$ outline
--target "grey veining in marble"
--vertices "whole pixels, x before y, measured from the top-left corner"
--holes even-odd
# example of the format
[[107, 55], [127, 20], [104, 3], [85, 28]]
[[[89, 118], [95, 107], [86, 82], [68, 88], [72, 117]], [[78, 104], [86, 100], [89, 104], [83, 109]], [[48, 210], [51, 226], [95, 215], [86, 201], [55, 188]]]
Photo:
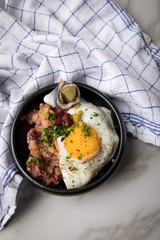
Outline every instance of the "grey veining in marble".
[[120, 4], [137, 22], [143, 30], [145, 32], [152, 38], [153, 43], [160, 47], [160, 1], [158, 0], [116, 0], [116, 2]]

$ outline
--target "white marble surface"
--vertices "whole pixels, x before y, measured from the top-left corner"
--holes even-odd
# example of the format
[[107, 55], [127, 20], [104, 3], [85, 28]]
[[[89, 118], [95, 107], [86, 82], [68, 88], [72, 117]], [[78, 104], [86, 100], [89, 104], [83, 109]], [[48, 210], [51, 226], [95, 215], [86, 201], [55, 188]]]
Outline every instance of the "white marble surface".
[[160, 0], [114, 0], [123, 7], [137, 22], [140, 25], [144, 32], [148, 34], [152, 39], [153, 43], [157, 45], [160, 49]]
[[[159, 148], [141, 142], [129, 136], [128, 139], [126, 153], [122, 164], [117, 172], [109, 181], [104, 183], [96, 189], [79, 196], [69, 197], [56, 196], [45, 193], [35, 189], [25, 181], [22, 183], [18, 196], [18, 207], [16, 213], [11, 220], [0, 234], [0, 239], [7, 240], [15, 239], [18, 240], [26, 240], [30, 239], [41, 240], [73, 240], [152, 240], [160, 240], [160, 171]], [[135, 19], [146, 33], [150, 35], [154, 43], [160, 48], [160, 0], [117, 0], [117, 2], [127, 10]]]

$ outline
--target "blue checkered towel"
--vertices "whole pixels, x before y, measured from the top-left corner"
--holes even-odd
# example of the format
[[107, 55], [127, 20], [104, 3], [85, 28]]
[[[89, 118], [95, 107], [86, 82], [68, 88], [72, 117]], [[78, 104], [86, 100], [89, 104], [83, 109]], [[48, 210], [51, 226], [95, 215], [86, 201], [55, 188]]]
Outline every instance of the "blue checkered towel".
[[79, 0], [75, 1], [69, 0], [56, 0], [52, 1], [48, 0], [8, 0], [1, 1], [0, 18], [0, 125], [1, 130], [0, 143], [0, 230], [15, 211], [16, 205], [16, 193], [22, 178], [18, 173], [12, 158], [10, 148], [10, 132], [13, 120], [17, 109], [24, 101], [27, 97], [40, 88], [58, 81], [61, 77], [65, 80], [78, 81], [88, 84], [110, 95], [119, 109], [126, 124], [127, 130], [144, 142], [151, 143], [160, 147], [160, 51], [154, 46], [149, 37], [140, 28], [137, 24], [121, 7], [111, 0]]

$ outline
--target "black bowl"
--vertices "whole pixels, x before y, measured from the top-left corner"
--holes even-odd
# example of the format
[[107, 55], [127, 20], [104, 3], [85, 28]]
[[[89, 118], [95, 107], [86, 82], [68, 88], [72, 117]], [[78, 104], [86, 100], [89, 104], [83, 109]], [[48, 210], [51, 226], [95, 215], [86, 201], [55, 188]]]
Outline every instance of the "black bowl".
[[98, 106], [103, 106], [111, 110], [113, 121], [117, 132], [119, 136], [119, 144], [116, 152], [114, 158], [113, 156], [114, 161], [109, 161], [98, 174], [85, 186], [73, 189], [66, 189], [63, 181], [56, 187], [52, 187], [46, 186], [31, 177], [26, 170], [26, 161], [28, 157], [29, 153], [27, 141], [26, 139], [27, 133], [31, 127], [26, 121], [20, 121], [21, 117], [35, 108], [38, 109], [39, 103], [43, 102], [44, 96], [53, 90], [58, 84], [53, 84], [44, 88], [43, 88], [38, 91], [28, 99], [25, 102], [18, 111], [16, 116], [14, 120], [11, 132], [11, 146], [14, 159], [17, 166], [21, 174], [27, 179], [36, 187], [42, 190], [44, 190], [50, 193], [61, 195], [70, 195], [82, 193], [92, 189], [99, 185], [103, 182], [111, 177], [118, 167], [121, 161], [125, 146], [126, 140], [126, 133], [124, 125], [120, 114], [118, 110], [109, 97], [103, 94], [94, 88], [84, 84], [76, 83], [79, 88], [81, 93], [81, 97], [90, 102]]

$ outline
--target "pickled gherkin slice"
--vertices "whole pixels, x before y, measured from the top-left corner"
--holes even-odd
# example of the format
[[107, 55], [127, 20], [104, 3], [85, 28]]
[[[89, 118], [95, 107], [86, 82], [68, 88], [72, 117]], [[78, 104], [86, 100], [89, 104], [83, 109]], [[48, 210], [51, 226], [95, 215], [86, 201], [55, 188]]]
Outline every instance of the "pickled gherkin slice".
[[[68, 109], [77, 104], [80, 102], [80, 92], [79, 88], [76, 84], [71, 81], [61, 81], [57, 86], [51, 93], [47, 94], [44, 98], [44, 102], [49, 104], [50, 105], [54, 107], [59, 107], [63, 109]], [[53, 116], [54, 118], [54, 115]]]
[[62, 96], [65, 103], [69, 103], [75, 100], [75, 99], [77, 95], [77, 91], [76, 86], [69, 86], [64, 88], [61, 90], [61, 92]]

